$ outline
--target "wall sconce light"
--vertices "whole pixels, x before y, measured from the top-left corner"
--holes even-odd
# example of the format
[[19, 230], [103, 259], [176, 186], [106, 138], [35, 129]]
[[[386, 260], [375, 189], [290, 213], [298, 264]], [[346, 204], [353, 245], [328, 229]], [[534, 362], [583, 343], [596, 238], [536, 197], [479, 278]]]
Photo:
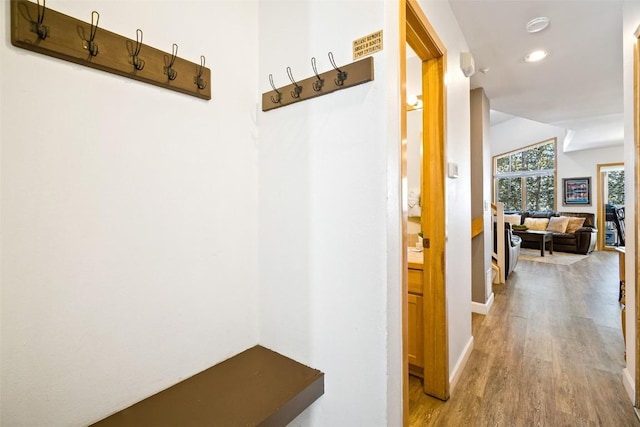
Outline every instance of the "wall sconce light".
[[407, 111], [422, 109], [423, 105], [422, 99], [422, 95], [408, 95], [407, 98]]

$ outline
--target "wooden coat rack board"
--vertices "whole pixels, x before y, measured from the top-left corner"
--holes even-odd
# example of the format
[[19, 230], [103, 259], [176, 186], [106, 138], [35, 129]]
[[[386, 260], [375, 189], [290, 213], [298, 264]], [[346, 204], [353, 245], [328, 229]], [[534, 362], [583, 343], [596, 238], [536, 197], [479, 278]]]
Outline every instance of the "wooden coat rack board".
[[271, 74], [269, 77], [273, 90], [262, 94], [262, 111], [267, 111], [324, 95], [374, 80], [374, 65], [373, 57], [368, 57], [358, 61], [338, 68], [333, 60], [333, 55], [329, 52], [329, 57], [334, 69], [320, 74], [316, 73], [315, 58], [312, 58], [312, 65], [315, 75], [299, 82], [294, 81], [291, 68], [287, 68], [288, 77], [293, 83], [276, 89]]
[[108, 31], [99, 27], [99, 16], [97, 12], [92, 13], [92, 23], [89, 24], [45, 7], [26, 0], [11, 0], [11, 40], [13, 45], [22, 48], [147, 83], [207, 100], [211, 99], [211, 71], [204, 66], [204, 56], [201, 57], [201, 63], [197, 64], [177, 57], [177, 45], [174, 44], [172, 55], [146, 45], [142, 44], [142, 31], [136, 31], [137, 41]]

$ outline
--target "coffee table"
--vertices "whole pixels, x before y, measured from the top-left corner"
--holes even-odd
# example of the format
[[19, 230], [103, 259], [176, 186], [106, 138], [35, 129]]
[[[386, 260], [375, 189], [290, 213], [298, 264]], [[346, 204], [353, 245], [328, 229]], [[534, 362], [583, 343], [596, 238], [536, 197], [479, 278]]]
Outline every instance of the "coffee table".
[[541, 257], [545, 256], [545, 245], [548, 241], [549, 254], [553, 254], [553, 245], [552, 232], [531, 230], [520, 231], [516, 230], [512, 230], [513, 234], [519, 236], [523, 241], [532, 242], [538, 242], [540, 246]]

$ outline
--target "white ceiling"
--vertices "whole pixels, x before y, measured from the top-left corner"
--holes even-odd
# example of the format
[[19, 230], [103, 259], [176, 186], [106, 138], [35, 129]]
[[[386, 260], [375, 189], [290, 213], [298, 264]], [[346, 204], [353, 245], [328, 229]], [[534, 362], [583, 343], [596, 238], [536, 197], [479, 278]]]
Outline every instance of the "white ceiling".
[[[471, 78], [471, 88], [483, 87], [489, 98], [492, 110], [492, 125], [516, 116], [568, 129], [571, 139], [564, 151], [571, 151], [623, 144], [623, 103], [622, 0], [448, 0], [466, 39], [474, 59], [476, 72]], [[538, 33], [529, 34], [525, 27], [528, 21], [539, 16], [549, 17], [551, 23], [548, 28]], [[526, 63], [523, 56], [536, 49], [548, 50], [549, 56], [538, 63]], [[479, 72], [485, 68], [489, 70], [485, 73]]]

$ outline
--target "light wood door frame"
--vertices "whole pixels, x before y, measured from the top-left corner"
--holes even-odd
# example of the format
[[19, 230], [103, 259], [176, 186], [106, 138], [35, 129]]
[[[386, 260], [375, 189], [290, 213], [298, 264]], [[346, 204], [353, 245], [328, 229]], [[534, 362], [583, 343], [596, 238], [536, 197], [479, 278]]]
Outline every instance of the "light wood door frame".
[[635, 369], [635, 404], [636, 408], [640, 408], [640, 360], [638, 360], [640, 353], [640, 256], [639, 245], [640, 243], [638, 226], [640, 226], [640, 201], [638, 197], [638, 193], [640, 189], [640, 80], [640, 25], [635, 33], [636, 41], [634, 45], [633, 73], [634, 97], [633, 107], [635, 156], [634, 167], [634, 184], [635, 206], [634, 230], [635, 252], [635, 282], [634, 286], [635, 292], [635, 319], [630, 319], [635, 325], [635, 348], [636, 352]]
[[[421, 186], [422, 190], [422, 212], [421, 223], [424, 239], [428, 244], [423, 253], [424, 296], [423, 300], [424, 356], [423, 388], [426, 393], [442, 400], [449, 399], [448, 327], [447, 323], [446, 294], [445, 193], [445, 92], [444, 77], [446, 69], [446, 49], [424, 14], [416, 0], [402, 0], [400, 14], [400, 51], [405, 52], [407, 42], [422, 61], [423, 110], [423, 162]], [[407, 423], [408, 405], [407, 304], [407, 287], [405, 278], [403, 288], [403, 328], [405, 424]], [[406, 53], [400, 54], [401, 95], [401, 135], [405, 148], [407, 131], [406, 114]], [[404, 155], [402, 170], [406, 172], [406, 159]], [[407, 270], [406, 248], [403, 269]], [[407, 247], [406, 227], [403, 240]]]
[[614, 163], [597, 164], [597, 195], [596, 199], [597, 207], [597, 222], [596, 226], [598, 231], [597, 236], [597, 250], [614, 250], [614, 248], [606, 246], [605, 235], [606, 235], [605, 220], [606, 212], [604, 206], [605, 202], [604, 197], [604, 182], [602, 173], [603, 173], [602, 169], [613, 166], [624, 166], [624, 162], [618, 162]]

